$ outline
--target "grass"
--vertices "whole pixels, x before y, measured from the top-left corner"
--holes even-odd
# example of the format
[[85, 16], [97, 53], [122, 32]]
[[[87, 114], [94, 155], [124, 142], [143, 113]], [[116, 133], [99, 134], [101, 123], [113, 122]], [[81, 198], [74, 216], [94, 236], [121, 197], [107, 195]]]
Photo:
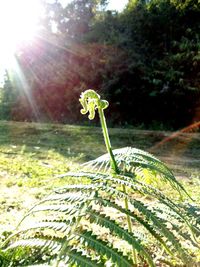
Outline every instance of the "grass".
[[[26, 210], [30, 208], [35, 202], [50, 191], [54, 187], [61, 186], [65, 181], [58, 176], [77, 166], [81, 163], [99, 156], [105, 152], [105, 148], [101, 129], [97, 127], [88, 127], [67, 125], [51, 124], [8, 122], [0, 121], [0, 216], [1, 220], [0, 231], [0, 239], [4, 239], [5, 231], [10, 231], [15, 227]], [[116, 129], [110, 129], [110, 136], [113, 148], [118, 148], [126, 146], [132, 146], [152, 152], [169, 165], [191, 194], [196, 201], [200, 204], [200, 198], [199, 194], [200, 186], [200, 133], [194, 133], [182, 134], [171, 140], [165, 142], [171, 134], [170, 132], [136, 130], [132, 129]], [[166, 194], [176, 196], [161, 184], [157, 184]], [[67, 183], [75, 183], [79, 181], [71, 180]]]

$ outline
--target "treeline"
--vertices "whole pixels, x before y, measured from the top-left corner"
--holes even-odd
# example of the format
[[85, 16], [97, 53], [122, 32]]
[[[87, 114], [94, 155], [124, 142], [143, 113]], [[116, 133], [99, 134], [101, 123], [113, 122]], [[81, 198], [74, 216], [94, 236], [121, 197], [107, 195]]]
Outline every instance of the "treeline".
[[150, 127], [180, 128], [200, 119], [200, 4], [198, 0], [132, 0], [121, 13], [113, 11], [106, 11], [106, 1], [90, 0], [74, 0], [64, 8], [58, 0], [53, 3], [44, 2], [46, 12], [45, 16], [41, 21], [40, 33], [34, 43], [20, 47], [16, 55], [18, 69], [6, 73], [4, 89], [2, 91], [1, 117], [17, 120], [37, 120], [73, 123], [82, 121], [78, 99], [81, 91], [90, 88], [98, 90], [110, 103], [110, 108], [107, 115], [111, 124], [116, 125], [142, 125]]

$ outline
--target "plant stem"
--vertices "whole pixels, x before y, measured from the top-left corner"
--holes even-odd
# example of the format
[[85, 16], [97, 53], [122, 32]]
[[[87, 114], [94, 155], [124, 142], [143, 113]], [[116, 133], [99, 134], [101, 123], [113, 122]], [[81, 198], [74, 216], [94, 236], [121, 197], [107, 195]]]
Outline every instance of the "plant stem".
[[[129, 232], [132, 233], [132, 226], [131, 219], [129, 215], [125, 216], [127, 217], [127, 221], [128, 227]], [[132, 249], [133, 259], [135, 265], [137, 266], [137, 256], [136, 251], [133, 247]], [[125, 205], [125, 209], [128, 210], [129, 210], [128, 200], [126, 196], [124, 200]], [[125, 185], [122, 185], [123, 191], [126, 195], [126, 189]]]
[[100, 107], [98, 110], [101, 124], [104, 138], [105, 144], [110, 157], [110, 161], [112, 170], [117, 174], [121, 173], [120, 172], [115, 159], [114, 155], [112, 151], [110, 140], [108, 132], [108, 130], [107, 126], [106, 121], [103, 110]]
[[[108, 132], [108, 130], [105, 117], [104, 114], [103, 109], [99, 108], [98, 110], [101, 124], [104, 138], [105, 144], [110, 157], [110, 159], [111, 167], [115, 174], [120, 174], [120, 171], [117, 165], [112, 149]], [[127, 215], [127, 219], [128, 229], [131, 234], [132, 232], [132, 228], [131, 219], [129, 215]], [[133, 247], [132, 251], [133, 257], [133, 261], [136, 266], [137, 266], [137, 255], [135, 250]], [[129, 209], [128, 204], [128, 200], [126, 197], [124, 201], [125, 205], [125, 209], [127, 210]], [[124, 193], [126, 193], [126, 189], [125, 185], [123, 185], [123, 189]]]

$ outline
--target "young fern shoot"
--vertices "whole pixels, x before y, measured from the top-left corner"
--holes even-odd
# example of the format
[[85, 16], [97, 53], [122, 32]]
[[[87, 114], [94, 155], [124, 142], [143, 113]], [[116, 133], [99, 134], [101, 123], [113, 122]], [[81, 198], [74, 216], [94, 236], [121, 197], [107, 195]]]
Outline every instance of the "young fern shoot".
[[88, 118], [91, 120], [93, 120], [95, 116], [95, 111], [98, 110], [100, 120], [104, 138], [105, 143], [107, 151], [110, 157], [110, 162], [111, 168], [114, 172], [115, 174], [119, 174], [119, 170], [111, 147], [111, 144], [108, 132], [108, 130], [104, 113], [104, 109], [106, 109], [109, 105], [108, 101], [104, 100], [101, 99], [99, 94], [97, 94], [94, 90], [90, 89], [82, 93], [79, 100], [82, 105], [83, 109], [81, 109], [81, 113], [84, 114], [89, 113]]
[[[81, 113], [85, 115], [88, 111], [89, 112], [89, 116], [87, 117], [91, 120], [94, 119], [95, 115], [95, 110], [97, 109], [98, 111], [102, 129], [105, 143], [107, 150], [108, 153], [110, 157], [110, 164], [113, 174], [120, 174], [120, 171], [117, 165], [112, 149], [107, 126], [105, 117], [104, 113], [104, 109], [106, 109], [109, 105], [109, 103], [105, 100], [101, 100], [100, 96], [93, 90], [90, 89], [82, 93], [79, 100], [83, 107], [83, 109], [81, 109]], [[132, 232], [132, 228], [131, 219], [129, 215], [127, 215], [127, 220], [128, 228], [129, 232]], [[137, 265], [137, 257], [134, 247], [132, 251], [133, 255], [133, 260], [136, 265]], [[125, 205], [125, 209], [128, 210], [129, 206], [127, 197], [125, 197], [124, 201]], [[125, 185], [122, 185], [123, 191], [126, 195], [126, 189]]]

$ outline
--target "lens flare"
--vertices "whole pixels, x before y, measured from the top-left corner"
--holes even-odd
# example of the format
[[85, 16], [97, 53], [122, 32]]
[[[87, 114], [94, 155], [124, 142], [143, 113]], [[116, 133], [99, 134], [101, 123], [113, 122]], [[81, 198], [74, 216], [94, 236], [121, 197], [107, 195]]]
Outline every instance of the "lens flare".
[[38, 21], [43, 11], [39, 0], [7, 0], [0, 2], [0, 36], [1, 40], [0, 45], [0, 58], [1, 66], [8, 67], [11, 63], [11, 59], [14, 54], [16, 50], [17, 46], [24, 42], [29, 41], [35, 37], [38, 27]]

